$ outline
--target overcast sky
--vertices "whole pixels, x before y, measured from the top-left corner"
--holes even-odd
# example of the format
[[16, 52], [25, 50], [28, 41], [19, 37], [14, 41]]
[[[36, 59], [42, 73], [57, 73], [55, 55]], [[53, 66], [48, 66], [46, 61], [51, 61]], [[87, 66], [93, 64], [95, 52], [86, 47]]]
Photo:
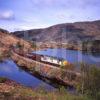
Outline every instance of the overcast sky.
[[46, 27], [60, 23], [75, 22], [80, 21], [84, 21], [99, 20], [100, 18], [100, 0], [0, 0], [0, 27], [6, 29], [10, 31], [23, 30], [38, 28], [41, 28]]

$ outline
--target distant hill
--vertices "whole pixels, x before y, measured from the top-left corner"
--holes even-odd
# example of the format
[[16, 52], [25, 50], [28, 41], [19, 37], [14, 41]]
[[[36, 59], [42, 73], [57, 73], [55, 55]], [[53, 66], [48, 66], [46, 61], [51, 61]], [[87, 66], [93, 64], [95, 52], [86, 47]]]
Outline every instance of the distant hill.
[[99, 36], [100, 36], [100, 20], [96, 20], [98, 21], [85, 22], [81, 22], [69, 23], [60, 24], [52, 26], [47, 28], [41, 29], [36, 29], [23, 31], [19, 31], [13, 32], [14, 35], [18, 37], [30, 40], [39, 42], [43, 42], [52, 41], [57, 42], [61, 41], [66, 43], [67, 41], [74, 42], [78, 40], [82, 40], [80, 41], [86, 40], [93, 39]]
[[[58, 46], [56, 47], [61, 47], [61, 46], [65, 48], [72, 49], [85, 50], [92, 49], [90, 46], [92, 42], [93, 52], [94, 51], [100, 51], [100, 20], [96, 20], [96, 21], [78, 22], [72, 23], [65, 23], [52, 26], [47, 28], [39, 29], [35, 29], [23, 31], [18, 31], [11, 33], [18, 37], [23, 38], [26, 40], [28, 40], [32, 41], [36, 43], [42, 43], [41, 45], [46, 47], [50, 47], [52, 48]], [[94, 44], [93, 41], [96, 40], [96, 41]], [[54, 44], [51, 44], [52, 43]]]

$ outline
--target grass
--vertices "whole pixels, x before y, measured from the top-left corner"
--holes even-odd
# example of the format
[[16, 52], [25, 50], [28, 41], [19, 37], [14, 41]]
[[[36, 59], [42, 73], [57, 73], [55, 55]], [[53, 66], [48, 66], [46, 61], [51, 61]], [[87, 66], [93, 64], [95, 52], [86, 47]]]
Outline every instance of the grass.
[[17, 87], [9, 93], [7, 94], [3, 94], [5, 99], [7, 98], [11, 98], [15, 100], [15, 99], [22, 100], [94, 100], [86, 96], [78, 95], [70, 94], [66, 92], [64, 91], [66, 90], [61, 89], [61, 91], [57, 91], [49, 92], [39, 89], [37, 90], [33, 90], [29, 88], [23, 87]]
[[[44, 90], [46, 89], [39, 87], [41, 88], [35, 89], [33, 91], [33, 89], [18, 85], [19, 86], [15, 86], [14, 89], [9, 92], [3, 92], [1, 93], [0, 91], [0, 100], [94, 100], [86, 96], [78, 95], [71, 94], [66, 92], [67, 91], [63, 88], [59, 89], [61, 90], [56, 90], [51, 92], [49, 91]], [[0, 78], [0, 83], [4, 83], [6, 80], [6, 78]]]

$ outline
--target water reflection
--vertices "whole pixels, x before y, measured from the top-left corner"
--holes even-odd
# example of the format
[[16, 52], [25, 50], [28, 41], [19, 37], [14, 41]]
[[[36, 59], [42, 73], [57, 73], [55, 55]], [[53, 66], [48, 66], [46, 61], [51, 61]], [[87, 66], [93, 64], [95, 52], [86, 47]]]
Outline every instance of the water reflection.
[[38, 88], [42, 86], [43, 87], [48, 90], [50, 90], [55, 89], [53, 87], [40, 80], [33, 76], [24, 71], [18, 67], [17, 66], [12, 60], [7, 60], [1, 63], [0, 64], [0, 77], [5, 77], [12, 80], [16, 81], [17, 83], [21, 83], [22, 85], [27, 86], [34, 88]]

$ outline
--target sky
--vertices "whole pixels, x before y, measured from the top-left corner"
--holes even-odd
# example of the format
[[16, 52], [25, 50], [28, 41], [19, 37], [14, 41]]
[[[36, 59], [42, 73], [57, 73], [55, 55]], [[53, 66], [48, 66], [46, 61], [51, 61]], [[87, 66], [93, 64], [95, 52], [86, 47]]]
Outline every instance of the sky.
[[5, 30], [11, 31], [28, 30], [28, 29], [43, 28], [48, 27], [57, 24], [64, 23], [68, 23], [82, 21], [87, 21], [100, 20], [100, 0], [0, 0], [0, 28], [7, 29]]

